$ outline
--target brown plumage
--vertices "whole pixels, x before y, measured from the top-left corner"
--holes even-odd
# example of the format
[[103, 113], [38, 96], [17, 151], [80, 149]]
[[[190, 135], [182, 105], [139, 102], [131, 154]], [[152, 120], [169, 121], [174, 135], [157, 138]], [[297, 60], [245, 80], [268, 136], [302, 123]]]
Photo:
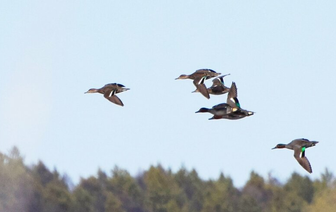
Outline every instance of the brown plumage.
[[115, 83], [109, 83], [111, 84], [107, 84], [101, 88], [98, 89], [94, 88], [89, 89], [86, 93], [100, 93], [104, 95], [104, 97], [113, 103], [118, 104], [116, 105], [124, 106], [123, 102], [116, 96], [117, 93], [121, 93], [121, 92], [129, 90], [129, 88], [125, 88], [125, 86], [121, 84]]
[[[219, 76], [212, 80], [213, 83], [211, 87], [207, 88], [208, 93], [214, 95], [219, 95], [224, 94], [229, 92], [230, 88], [226, 87], [224, 84], [224, 80], [223, 78], [228, 75], [230, 75], [231, 74], [227, 74], [225, 75]], [[199, 90], [197, 88], [196, 90], [192, 92], [199, 92]]]
[[271, 149], [284, 148], [294, 150], [294, 157], [298, 162], [307, 172], [312, 173], [312, 168], [310, 164], [310, 163], [305, 155], [305, 149], [316, 145], [319, 142], [317, 141], [310, 141], [307, 139], [302, 138], [300, 139], [296, 139], [287, 144], [278, 144], [273, 148]]
[[212, 78], [217, 76], [221, 74], [209, 69], [200, 69], [198, 70], [197, 70], [193, 73], [189, 75], [182, 74], [177, 78], [175, 79], [192, 79], [194, 84], [195, 85], [197, 90], [204, 96], [209, 99], [210, 98], [209, 93], [205, 85], [204, 84], [204, 80]]
[[232, 82], [232, 84], [228, 93], [227, 98], [227, 102], [216, 105], [211, 108], [202, 108], [198, 111], [196, 113], [204, 112], [208, 112], [214, 115], [213, 117], [208, 120], [217, 119], [226, 119], [235, 120], [243, 118], [247, 116], [250, 116], [254, 114], [254, 112], [245, 110], [240, 107], [240, 104], [237, 97], [237, 88], [235, 82]]

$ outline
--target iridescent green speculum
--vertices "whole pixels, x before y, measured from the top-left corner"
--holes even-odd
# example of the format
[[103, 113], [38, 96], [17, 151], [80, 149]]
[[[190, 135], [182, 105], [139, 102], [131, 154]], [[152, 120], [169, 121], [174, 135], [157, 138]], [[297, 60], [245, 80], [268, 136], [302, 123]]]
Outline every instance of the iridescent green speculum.
[[235, 97], [233, 98], [235, 102], [235, 105], [239, 108], [240, 108], [240, 104], [237, 98]]
[[300, 151], [304, 152], [306, 148], [307, 147], [302, 147], [302, 150]]

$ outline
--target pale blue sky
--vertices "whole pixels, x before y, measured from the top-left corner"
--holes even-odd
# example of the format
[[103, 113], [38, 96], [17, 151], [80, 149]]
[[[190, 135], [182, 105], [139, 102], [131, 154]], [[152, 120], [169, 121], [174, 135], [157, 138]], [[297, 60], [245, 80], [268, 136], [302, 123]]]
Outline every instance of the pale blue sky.
[[[236, 186], [243, 186], [252, 170], [266, 177], [269, 172], [284, 182], [295, 171], [312, 179], [319, 177], [326, 167], [336, 174], [333, 146], [335, 135], [336, 101], [334, 94], [336, 87], [336, 1], [193, 1], [1, 1], [0, 6], [0, 89], [0, 152], [7, 152], [16, 144], [30, 165], [41, 159], [51, 170], [55, 167], [62, 173], [67, 173], [76, 184], [81, 176], [85, 177], [95, 174], [99, 167], [108, 173], [116, 165], [134, 175], [159, 163], [175, 171], [184, 166], [189, 169], [195, 168], [203, 179], [217, 178], [220, 172], [232, 177]], [[226, 95], [212, 96], [209, 101], [199, 94], [192, 94], [194, 87], [191, 80], [174, 80], [181, 74], [189, 74], [200, 68], [210, 68], [223, 74], [232, 73], [224, 79], [227, 85], [236, 82], [238, 89], [238, 97], [243, 108], [257, 112], [253, 116], [234, 121], [228, 120], [208, 120], [211, 114], [194, 114], [201, 107], [209, 107], [226, 101]], [[313, 167], [313, 174], [308, 174], [295, 160], [291, 150], [270, 150], [278, 143], [286, 143], [301, 137], [321, 141], [316, 147], [308, 149], [306, 153]], [[98, 88], [114, 81], [132, 89], [118, 95], [126, 106], [120, 107], [109, 102], [98, 94], [83, 94], [90, 88]], [[211, 86], [211, 79], [206, 84]]]

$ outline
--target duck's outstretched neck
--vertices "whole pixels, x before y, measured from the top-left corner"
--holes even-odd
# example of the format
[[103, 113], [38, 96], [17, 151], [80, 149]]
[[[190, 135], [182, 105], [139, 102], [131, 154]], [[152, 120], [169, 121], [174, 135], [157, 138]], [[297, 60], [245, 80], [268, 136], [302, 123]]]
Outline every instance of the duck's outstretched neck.
[[200, 108], [199, 110], [194, 113], [206, 112], [209, 112], [209, 109], [207, 108]]
[[86, 92], [85, 91], [85, 95], [87, 93], [98, 93], [99, 91], [99, 89], [92, 88], [90, 89]]
[[181, 74], [183, 75], [180, 75], [177, 79], [176, 77], [176, 81], [178, 79], [188, 79], [189, 77], [189, 75]]
[[278, 144], [273, 148], [272, 149], [284, 148], [293, 149], [288, 146], [289, 145], [284, 144]]

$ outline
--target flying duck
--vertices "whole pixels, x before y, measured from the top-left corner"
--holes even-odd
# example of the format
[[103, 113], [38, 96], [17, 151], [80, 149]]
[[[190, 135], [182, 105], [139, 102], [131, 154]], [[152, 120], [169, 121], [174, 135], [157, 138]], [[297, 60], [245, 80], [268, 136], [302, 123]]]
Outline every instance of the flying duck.
[[115, 95], [118, 93], [123, 92], [129, 90], [129, 88], [125, 88], [125, 86], [121, 84], [115, 83], [109, 83], [111, 84], [107, 84], [101, 88], [98, 89], [94, 88], [89, 89], [86, 93], [99, 93], [103, 94], [105, 98], [114, 103], [121, 106], [125, 106], [124, 105], [120, 99]]
[[[213, 83], [211, 87], [207, 88], [209, 94], [215, 95], [219, 95], [224, 94], [229, 92], [230, 88], [226, 87], [224, 84], [224, 80], [223, 78], [228, 75], [231, 75], [229, 74], [225, 74], [227, 75], [222, 75], [212, 80]], [[199, 92], [197, 88], [193, 93], [195, 92]]]
[[198, 111], [196, 111], [196, 113], [203, 112], [208, 112], [213, 114], [214, 116], [208, 120], [217, 119], [229, 119], [234, 120], [243, 118], [247, 116], [250, 116], [254, 114], [254, 112], [245, 110], [240, 107], [240, 105], [239, 101], [237, 97], [237, 88], [235, 82], [232, 82], [232, 84], [228, 93], [227, 100], [227, 102], [216, 105], [209, 109], [210, 108], [202, 108]]
[[314, 146], [318, 143], [320, 142], [316, 141], [308, 141], [310, 140], [303, 138], [299, 138], [301, 139], [296, 139], [287, 144], [278, 144], [273, 148], [272, 149], [286, 148], [289, 149], [294, 150], [294, 157], [298, 162], [307, 172], [312, 173], [312, 168], [310, 164], [310, 163], [305, 155], [305, 151], [307, 147], [308, 148]]
[[207, 89], [203, 81], [217, 76], [221, 74], [222, 73], [218, 73], [211, 69], [200, 69], [198, 70], [197, 70], [193, 73], [189, 75], [182, 74], [177, 78], [175, 79], [192, 79], [194, 84], [195, 85], [197, 90], [204, 96], [209, 99], [210, 97]]

